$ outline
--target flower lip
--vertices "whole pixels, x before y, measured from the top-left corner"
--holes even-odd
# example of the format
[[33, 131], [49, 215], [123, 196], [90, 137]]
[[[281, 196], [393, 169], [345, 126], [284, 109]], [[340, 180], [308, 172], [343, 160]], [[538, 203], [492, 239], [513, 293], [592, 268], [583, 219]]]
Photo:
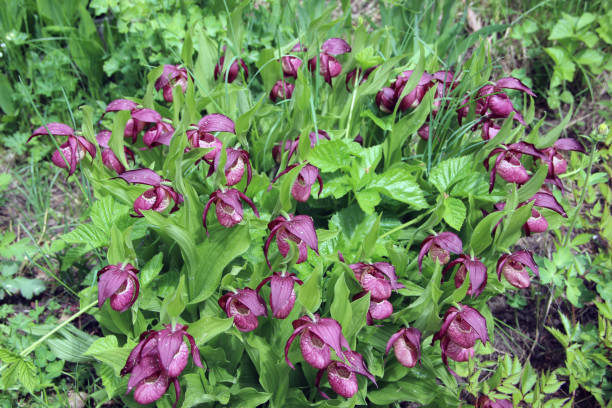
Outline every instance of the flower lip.
[[[456, 254], [459, 254], [463, 252], [462, 240], [455, 234], [451, 232], [440, 232], [442, 233], [428, 236], [423, 242], [417, 259], [419, 268], [419, 272], [422, 272], [422, 261], [424, 257], [430, 250], [433, 244], [442, 250]], [[437, 258], [439, 262], [441, 260]]]
[[414, 367], [420, 359], [421, 351], [421, 346], [420, 342], [421, 338], [421, 332], [415, 328], [402, 328], [401, 330], [391, 336], [386, 345], [385, 353], [387, 354], [393, 346], [396, 357], [401, 364], [407, 367]]
[[218, 302], [221, 308], [225, 311], [228, 318], [234, 318], [234, 324], [239, 331], [246, 332], [254, 330], [258, 327], [258, 316], [268, 315], [266, 306], [260, 295], [252, 289], [248, 288], [243, 288], [234, 293], [227, 293], [220, 298]]
[[[202, 218], [203, 220], [203, 225], [207, 234], [208, 233], [206, 217], [211, 205], [214, 203], [216, 206], [217, 218], [220, 224], [228, 228], [242, 221], [243, 217], [243, 209], [240, 200], [242, 200], [248, 204], [252, 209], [255, 215], [259, 218], [259, 213], [253, 202], [243, 193], [236, 189], [223, 190], [218, 190], [212, 193], [205, 207]], [[233, 210], [233, 214], [231, 215], [224, 211], [219, 210], [225, 208]]]

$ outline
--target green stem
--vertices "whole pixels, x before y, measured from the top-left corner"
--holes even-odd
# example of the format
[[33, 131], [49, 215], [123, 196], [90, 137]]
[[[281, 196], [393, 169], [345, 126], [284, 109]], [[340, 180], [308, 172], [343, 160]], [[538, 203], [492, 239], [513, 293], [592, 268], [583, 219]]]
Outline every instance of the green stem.
[[46, 340], [64, 327], [83, 314], [93, 307], [97, 305], [98, 301], [96, 300], [88, 305], [72, 316], [68, 319], [64, 321], [48, 333], [39, 339], [21, 352], [20, 356], [24, 357], [33, 351], [41, 344], [46, 341]]
[[350, 139], [350, 126], [354, 109], [356, 99], [357, 91], [359, 87], [359, 71], [356, 71], [355, 80], [356, 78], [355, 86], [353, 92], [350, 110], [349, 109], [349, 114], [347, 123], [346, 132], [346, 137]]
[[407, 222], [399, 226], [392, 229], [381, 235], [378, 239], [382, 239], [390, 235], [418, 222], [419, 221], [424, 217], [430, 213], [435, 209], [438, 207], [435, 207], [430, 210]]

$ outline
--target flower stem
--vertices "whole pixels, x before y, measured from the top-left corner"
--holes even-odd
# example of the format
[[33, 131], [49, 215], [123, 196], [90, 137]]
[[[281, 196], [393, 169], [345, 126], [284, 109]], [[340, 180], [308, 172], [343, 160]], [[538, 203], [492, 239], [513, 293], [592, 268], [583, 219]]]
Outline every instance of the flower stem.
[[43, 343], [50, 337], [77, 318], [88, 311], [88, 310], [97, 305], [98, 301], [96, 300], [91, 303], [80, 310], [80, 311], [73, 315], [68, 319], [64, 321], [48, 333], [36, 341], [20, 353], [20, 356], [24, 357], [36, 349], [39, 345]]

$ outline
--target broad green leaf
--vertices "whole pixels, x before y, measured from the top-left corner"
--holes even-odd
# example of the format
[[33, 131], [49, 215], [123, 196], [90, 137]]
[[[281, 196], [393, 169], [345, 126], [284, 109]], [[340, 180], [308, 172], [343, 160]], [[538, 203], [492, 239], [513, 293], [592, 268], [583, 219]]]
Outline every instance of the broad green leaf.
[[367, 394], [369, 400], [378, 405], [390, 406], [398, 401], [404, 401], [417, 402], [420, 404], [427, 405], [433, 402], [439, 395], [443, 389], [439, 386], [436, 383], [432, 378], [428, 378], [421, 375], [417, 376], [409, 373], [408, 377], [404, 377], [401, 381], [396, 381], [379, 389], [374, 389]]
[[507, 249], [511, 248], [521, 236], [521, 229], [527, 220], [531, 215], [531, 211], [533, 206], [533, 202], [530, 203], [517, 209], [511, 213], [512, 214], [503, 221], [503, 228], [498, 241], [498, 246]]
[[544, 164], [540, 164], [538, 169], [524, 185], [519, 188], [518, 193], [518, 202], [520, 203], [525, 201], [531, 198], [534, 194], [538, 192], [540, 188], [543, 184], [546, 177], [548, 173], [548, 165]]
[[389, 169], [382, 174], [377, 176], [374, 180], [374, 182], [369, 185], [368, 189], [374, 189], [381, 193], [385, 194], [393, 199], [407, 204], [416, 209], [426, 208], [428, 205], [423, 193], [410, 170], [408, 166], [401, 164]]
[[365, 258], [369, 258], [373, 252], [375, 247], [376, 242], [378, 238], [379, 232], [380, 221], [382, 217], [382, 212], [378, 217], [375, 223], [367, 234], [363, 243], [363, 255]]
[[194, 50], [192, 37], [190, 31], [186, 31], [181, 52], [181, 58], [186, 67], [191, 68], [192, 66], [192, 59]]
[[333, 172], [339, 169], [344, 168], [349, 169], [354, 155], [358, 155], [361, 149], [358, 143], [351, 141], [340, 139], [335, 139], [328, 141], [324, 140], [317, 143], [308, 156], [308, 161], [313, 165], [319, 168], [321, 172]]
[[444, 209], [443, 218], [446, 223], [455, 230], [460, 231], [466, 216], [466, 208], [462, 201], [453, 197], [449, 197], [444, 200]]
[[565, 49], [558, 47], [550, 47], [548, 48], [544, 48], [544, 51], [552, 58], [555, 63], [555, 71], [558, 72], [562, 79], [567, 81], [571, 81], [573, 80], [576, 67]]
[[131, 111], [119, 111], [114, 114], [111, 137], [108, 143], [112, 151], [119, 160], [124, 167], [127, 168], [129, 167], [125, 156], [124, 145], [124, 134], [126, 123], [130, 119], [131, 115]]
[[110, 265], [124, 262], [128, 261], [126, 257], [126, 253], [124, 241], [124, 237], [121, 231], [113, 224], [111, 228], [110, 240], [110, 244], [108, 249], [107, 258], [108, 262]]
[[565, 19], [560, 19], [553, 27], [549, 35], [548, 40], [558, 40], [562, 39], [571, 38], [574, 36], [574, 32], [573, 25], [568, 23]]
[[204, 383], [206, 380], [201, 373], [190, 373], [182, 376], [186, 384], [185, 398], [183, 403], [182, 408], [189, 408], [212, 402], [218, 401], [216, 397], [206, 392]]
[[354, 348], [356, 343], [358, 332], [365, 326], [367, 322], [366, 316], [370, 305], [370, 294], [368, 293], [364, 296], [351, 302], [350, 304], [352, 312], [351, 315], [351, 323], [347, 326], [343, 326], [345, 335], [350, 345]]
[[229, 406], [232, 406], [244, 408], [256, 408], [262, 406], [271, 398], [272, 394], [265, 392], [261, 392], [251, 387], [237, 387], [237, 392], [232, 394], [229, 402]]
[[321, 296], [320, 279], [322, 271], [322, 264], [318, 264], [313, 270], [309, 278], [302, 285], [297, 288], [297, 298], [300, 304], [305, 307], [307, 311], [314, 313], [319, 308], [321, 301]]
[[16, 111], [12, 98], [14, 92], [10, 83], [8, 79], [4, 73], [0, 73], [0, 107], [6, 114], [10, 116], [15, 115]]
[[355, 197], [361, 209], [367, 214], [374, 214], [375, 206], [379, 204], [381, 200], [380, 194], [376, 190], [372, 189], [366, 189], [355, 193]]
[[245, 348], [255, 367], [259, 375], [259, 381], [265, 391], [272, 394], [272, 399], [270, 402], [270, 407], [279, 408], [284, 407], [289, 385], [289, 375], [290, 369], [284, 360], [284, 354], [282, 348], [277, 347], [273, 348], [267, 341], [251, 332], [246, 335], [246, 341], [249, 346]]
[[470, 175], [468, 168], [471, 165], [473, 158], [469, 156], [461, 156], [454, 158], [448, 159], [441, 162], [432, 169], [429, 175], [429, 181], [440, 193], [448, 192], [450, 187], [456, 182]]
[[391, 131], [392, 127], [392, 125], [389, 120], [390, 116], [386, 116], [381, 118], [376, 116], [375, 116], [373, 112], [369, 110], [365, 110], [361, 112], [360, 116], [363, 118], [367, 117], [368, 118], [372, 120], [377, 126], [383, 130], [387, 131]]
[[342, 327], [347, 328], [352, 322], [352, 310], [349, 298], [350, 292], [345, 282], [344, 274], [340, 274], [338, 277], [334, 286], [334, 297], [330, 309], [331, 317], [338, 321]]
[[535, 146], [540, 149], [552, 146], [560, 136], [562, 131], [567, 127], [572, 116], [573, 110], [573, 106], [560, 123], [543, 136], [542, 136], [536, 141]]
[[170, 323], [176, 320], [184, 310], [187, 302], [188, 297], [187, 290], [185, 286], [185, 276], [181, 275], [175, 292], [170, 296], [165, 298], [162, 302], [160, 313], [160, 323]]
[[40, 383], [39, 374], [34, 364], [28, 360], [22, 359], [16, 363], [16, 367], [15, 369], [17, 377], [19, 381], [29, 392], [33, 392], [38, 387]]
[[582, 65], [587, 65], [591, 67], [591, 69], [597, 69], [603, 64], [604, 60], [604, 55], [600, 51], [591, 49], [587, 49], [580, 52], [576, 55], [575, 61]]
[[217, 48], [213, 41], [208, 37], [205, 30], [199, 30], [198, 43], [198, 56], [194, 68], [194, 77], [197, 88], [206, 95], [210, 92], [213, 79], [213, 72], [212, 65], [218, 61], [217, 54]]
[[[389, 156], [392, 157], [390, 163], [396, 162], [397, 158], [401, 157], [401, 148], [408, 139], [410, 137], [416, 133], [420, 127], [424, 124], [428, 117], [432, 107], [433, 99], [435, 92], [435, 88], [431, 88], [424, 97], [417, 107], [413, 111], [402, 118], [394, 124], [390, 135]], [[415, 71], [408, 82], [415, 78], [416, 71]]]
[[365, 48], [356, 53], [355, 58], [358, 63], [362, 69], [367, 69], [374, 66], [379, 64], [383, 61], [382, 57], [375, 52], [373, 46], [369, 46]]
[[117, 377], [124, 366], [131, 351], [135, 344], [130, 341], [122, 347], [119, 347], [117, 339], [113, 334], [105, 337], [100, 338], [93, 343], [91, 345], [85, 354], [91, 356], [113, 368], [115, 374]]
[[231, 228], [227, 228], [221, 227], [217, 229], [210, 228], [210, 233], [214, 240], [209, 238], [195, 248], [197, 255], [196, 261], [198, 266], [189, 277], [188, 286], [193, 295], [190, 299], [190, 304], [201, 302], [211, 296], [218, 288], [224, 268], [237, 257], [246, 252], [250, 245], [251, 241], [248, 226], [244, 225], [237, 225]]
[[201, 347], [202, 346], [215, 337], [220, 334], [228, 331], [231, 327], [233, 323], [233, 319], [227, 318], [222, 318], [211, 316], [203, 316], [200, 320], [190, 324], [188, 331], [194, 338], [197, 345]]
[[[59, 359], [70, 362], [77, 363], [92, 361], [93, 359], [85, 355], [85, 354], [93, 342], [97, 340], [99, 337], [91, 335], [77, 328], [72, 325], [68, 325], [47, 341], [48, 346]], [[50, 331], [53, 327], [49, 327]]]
[[154, 256], [140, 269], [139, 280], [141, 286], [144, 287], [154, 280], [160, 272], [163, 266], [163, 253], [161, 252]]
[[476, 256], [489, 246], [493, 240], [491, 233], [496, 223], [505, 215], [500, 211], [489, 214], [478, 223], [474, 229], [470, 243], [470, 245]]

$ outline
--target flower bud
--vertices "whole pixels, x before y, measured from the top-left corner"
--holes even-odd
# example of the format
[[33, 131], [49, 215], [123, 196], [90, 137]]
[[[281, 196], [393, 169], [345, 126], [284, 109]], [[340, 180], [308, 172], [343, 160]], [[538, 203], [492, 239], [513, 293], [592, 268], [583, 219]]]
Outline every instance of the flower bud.
[[288, 99], [291, 99], [295, 87], [293, 84], [280, 80], [275, 83], [269, 95], [270, 99], [274, 102], [280, 101]]

